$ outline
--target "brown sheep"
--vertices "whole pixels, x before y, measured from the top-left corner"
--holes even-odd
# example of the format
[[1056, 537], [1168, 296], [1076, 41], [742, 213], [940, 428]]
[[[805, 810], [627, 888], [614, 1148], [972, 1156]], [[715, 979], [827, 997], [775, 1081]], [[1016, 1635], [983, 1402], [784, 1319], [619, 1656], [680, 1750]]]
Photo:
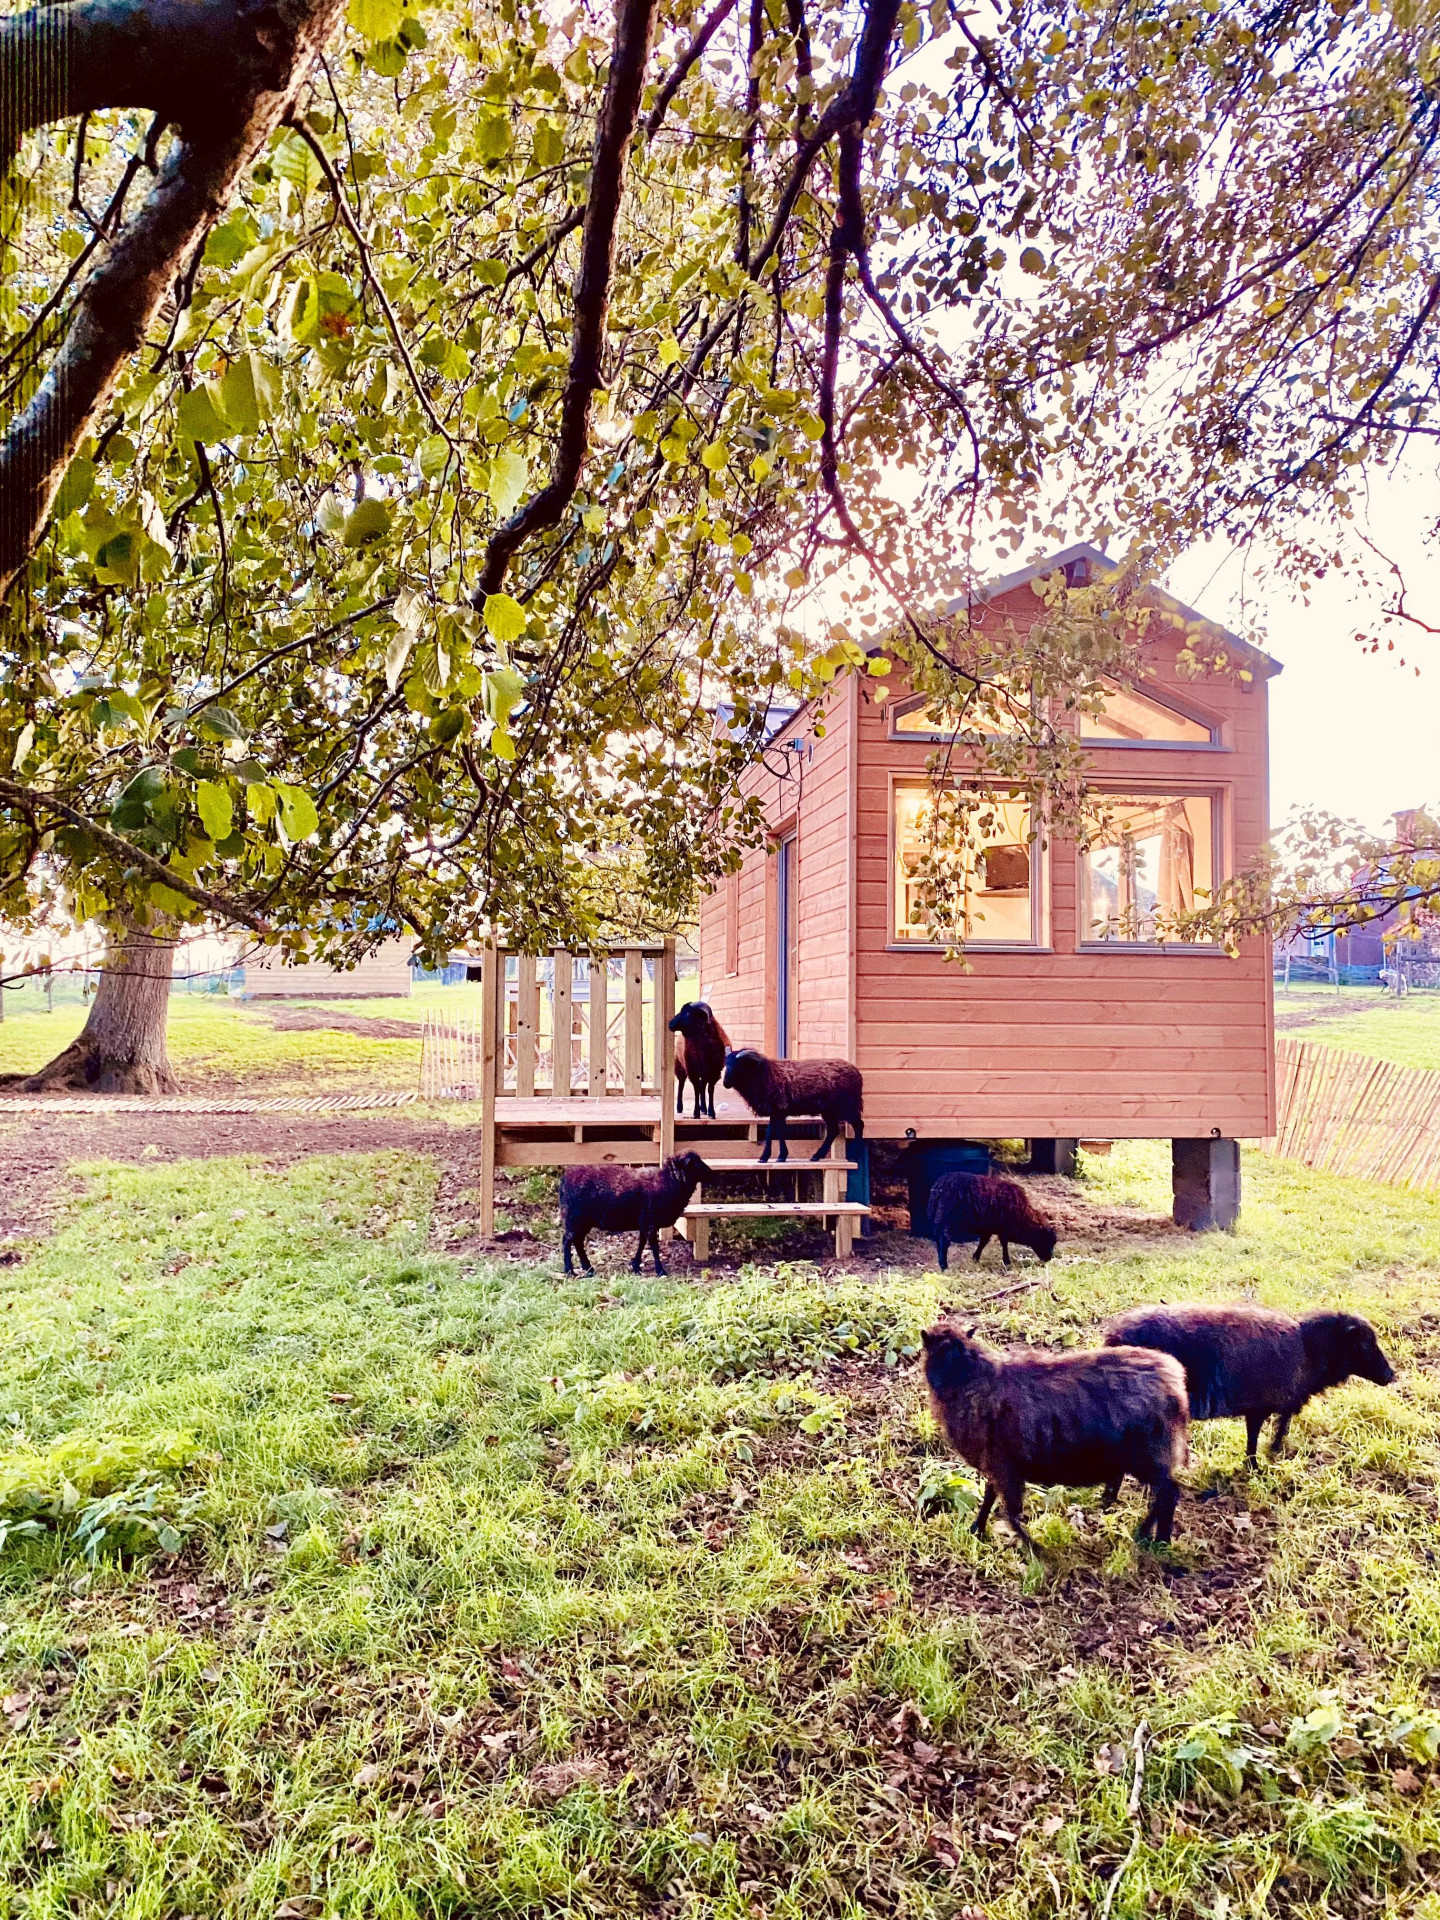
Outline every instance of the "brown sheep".
[[1055, 1228], [1038, 1213], [1023, 1188], [1007, 1179], [956, 1171], [941, 1176], [932, 1188], [928, 1211], [940, 1271], [947, 1271], [950, 1244], [976, 1240], [976, 1264], [992, 1236], [1000, 1241], [1004, 1266], [1010, 1267], [1010, 1243], [1028, 1246], [1044, 1264], [1052, 1258], [1058, 1240]]
[[708, 1003], [697, 1001], [682, 1006], [667, 1024], [677, 1036], [675, 1045], [676, 1115], [683, 1112], [684, 1087], [688, 1078], [694, 1089], [693, 1117], [715, 1117], [714, 1090], [723, 1073], [730, 1040]]
[[1117, 1486], [1127, 1473], [1151, 1487], [1152, 1500], [1136, 1537], [1169, 1543], [1180, 1490], [1175, 1477], [1187, 1460], [1188, 1407], [1182, 1367], [1167, 1356], [1125, 1347], [1068, 1353], [990, 1350], [951, 1324], [941, 1323], [923, 1333], [925, 1374], [935, 1415], [956, 1451], [986, 1480], [986, 1491], [972, 1531], [983, 1538], [997, 1496], [1015, 1532], [1032, 1552], [1040, 1552], [1022, 1522], [1026, 1483]]
[[573, 1274], [572, 1247], [579, 1255], [582, 1273], [593, 1273], [585, 1248], [585, 1237], [592, 1229], [607, 1232], [638, 1231], [639, 1237], [631, 1267], [638, 1274], [646, 1244], [651, 1248], [656, 1275], [664, 1275], [658, 1244], [658, 1229], [674, 1225], [687, 1207], [698, 1183], [710, 1170], [699, 1154], [690, 1152], [667, 1159], [660, 1167], [645, 1169], [614, 1165], [589, 1165], [566, 1168], [559, 1187], [564, 1273]]
[[1243, 1302], [1230, 1304], [1139, 1307], [1118, 1316], [1105, 1330], [1106, 1345], [1153, 1349], [1173, 1356], [1185, 1369], [1192, 1417], [1201, 1420], [1242, 1416], [1246, 1423], [1248, 1464], [1256, 1466], [1259, 1439], [1266, 1418], [1277, 1416], [1270, 1457], [1280, 1453], [1291, 1421], [1311, 1397], [1356, 1375], [1384, 1386], [1395, 1376], [1369, 1322], [1354, 1314], [1324, 1311], [1300, 1317]]
[[772, 1142], [779, 1140], [778, 1162], [789, 1159], [785, 1125], [790, 1117], [816, 1115], [825, 1122], [826, 1134], [813, 1160], [826, 1159], [841, 1126], [849, 1124], [856, 1138], [863, 1136], [863, 1081], [859, 1070], [845, 1060], [774, 1060], [749, 1047], [726, 1054], [723, 1087], [736, 1090], [755, 1114], [768, 1120], [760, 1162], [769, 1161]]

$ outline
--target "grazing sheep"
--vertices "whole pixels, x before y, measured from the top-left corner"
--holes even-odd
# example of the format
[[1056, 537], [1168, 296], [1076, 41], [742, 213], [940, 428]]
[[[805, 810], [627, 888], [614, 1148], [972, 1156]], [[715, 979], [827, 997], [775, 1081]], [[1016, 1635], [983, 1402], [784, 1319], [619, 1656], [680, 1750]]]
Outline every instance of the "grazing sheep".
[[593, 1273], [584, 1244], [590, 1230], [609, 1232], [638, 1231], [639, 1237], [631, 1268], [638, 1274], [645, 1246], [649, 1243], [657, 1276], [664, 1273], [658, 1245], [658, 1229], [674, 1225], [686, 1208], [700, 1180], [711, 1170], [697, 1153], [689, 1152], [668, 1159], [658, 1168], [644, 1169], [615, 1165], [592, 1165], [567, 1168], [561, 1179], [559, 1193], [561, 1211], [564, 1272], [573, 1274], [572, 1249], [578, 1252], [583, 1273]]
[[925, 1373], [934, 1412], [956, 1451], [986, 1479], [986, 1492], [972, 1531], [983, 1538], [997, 1495], [1014, 1530], [1033, 1552], [1039, 1551], [1022, 1522], [1026, 1482], [1072, 1486], [1117, 1485], [1127, 1473], [1151, 1487], [1152, 1502], [1136, 1536], [1169, 1543], [1179, 1491], [1175, 1475], [1187, 1460], [1188, 1409], [1182, 1367], [1167, 1356], [1125, 1347], [1066, 1353], [990, 1350], [953, 1325], [942, 1322], [923, 1333]]
[[1105, 1332], [1106, 1345], [1153, 1349], [1173, 1356], [1185, 1369], [1192, 1417], [1201, 1420], [1242, 1416], [1246, 1423], [1248, 1464], [1255, 1466], [1261, 1429], [1270, 1414], [1277, 1416], [1270, 1456], [1279, 1454], [1292, 1419], [1314, 1395], [1355, 1376], [1386, 1385], [1396, 1377], [1369, 1323], [1359, 1315], [1316, 1311], [1301, 1318], [1241, 1301], [1233, 1304], [1142, 1307], [1128, 1311], [1110, 1323]]
[[994, 1176], [952, 1172], [941, 1176], [932, 1187], [927, 1214], [941, 1272], [947, 1270], [950, 1244], [977, 1240], [974, 1262], [978, 1263], [991, 1237], [1000, 1240], [1004, 1265], [1010, 1267], [1009, 1244], [1027, 1245], [1043, 1263], [1051, 1260], [1057, 1241], [1057, 1231], [1036, 1210], [1026, 1192], [1015, 1182]]
[[694, 1089], [693, 1117], [716, 1117], [713, 1090], [723, 1074], [730, 1040], [708, 1003], [697, 1001], [682, 1006], [668, 1023], [670, 1030], [678, 1036], [675, 1044], [676, 1114], [683, 1113], [684, 1086], [688, 1077]]
[[858, 1069], [846, 1061], [771, 1059], [754, 1049], [746, 1048], [726, 1053], [723, 1086], [737, 1091], [756, 1115], [769, 1119], [760, 1162], [768, 1161], [773, 1140], [779, 1140], [778, 1162], [788, 1160], [786, 1122], [795, 1115], [817, 1115], [825, 1122], [826, 1134], [813, 1160], [826, 1159], [841, 1126], [848, 1123], [857, 1138], [863, 1136], [863, 1080]]

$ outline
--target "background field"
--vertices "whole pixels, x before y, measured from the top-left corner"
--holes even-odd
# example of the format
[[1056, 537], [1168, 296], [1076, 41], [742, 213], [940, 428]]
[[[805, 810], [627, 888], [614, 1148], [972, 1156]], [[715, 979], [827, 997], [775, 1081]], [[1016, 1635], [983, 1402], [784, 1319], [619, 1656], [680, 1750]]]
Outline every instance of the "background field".
[[1440, 991], [1413, 991], [1401, 1000], [1372, 990], [1298, 986], [1287, 989], [1277, 985], [1275, 998], [1277, 1030], [1291, 1037], [1318, 1041], [1405, 1066], [1440, 1071]]
[[[1194, 1240], [1169, 1228], [1164, 1151], [1127, 1146], [1091, 1166], [1049, 1289], [986, 1306], [1001, 1270], [822, 1277], [804, 1263], [637, 1281], [612, 1242], [597, 1280], [565, 1282], [554, 1260], [457, 1259], [432, 1250], [437, 1161], [414, 1151], [89, 1168], [63, 1197], [57, 1235], [4, 1276], [2, 1515], [40, 1518], [0, 1556], [5, 1766], [0, 1767], [0, 1871], [16, 1912], [140, 1917], [500, 1914], [787, 1916], [1095, 1915], [1123, 1862], [1112, 1912], [1182, 1916], [1440, 1914], [1440, 1537], [1434, 1487], [1440, 1432], [1440, 1205], [1251, 1159], [1241, 1231]], [[1110, 1309], [1148, 1298], [1242, 1294], [1280, 1304], [1347, 1303], [1373, 1316], [1402, 1373], [1392, 1390], [1352, 1384], [1297, 1421], [1292, 1457], [1245, 1478], [1235, 1424], [1200, 1427], [1173, 1560], [1133, 1547], [1138, 1498], [1105, 1515], [1090, 1492], [1031, 1497], [1055, 1571], [1028, 1567], [1002, 1528], [984, 1545], [966, 1532], [975, 1486], [938, 1445], [911, 1354], [943, 1294], [999, 1340], [1086, 1341]], [[75, 1528], [109, 1495], [122, 1539], [143, 1546], [160, 1526], [172, 1551], [86, 1561]], [[1147, 1761], [1136, 1820], [1127, 1818], [1133, 1742], [1141, 1724]]]

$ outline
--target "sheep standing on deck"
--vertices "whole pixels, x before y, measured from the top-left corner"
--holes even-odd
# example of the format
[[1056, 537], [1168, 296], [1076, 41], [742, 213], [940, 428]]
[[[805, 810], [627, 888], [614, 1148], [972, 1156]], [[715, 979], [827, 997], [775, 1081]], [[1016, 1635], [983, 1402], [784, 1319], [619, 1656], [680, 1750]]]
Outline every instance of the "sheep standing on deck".
[[1276, 1415], [1271, 1457], [1281, 1452], [1291, 1420], [1314, 1395], [1357, 1375], [1382, 1386], [1394, 1380], [1394, 1370], [1382, 1351], [1372, 1326], [1359, 1315], [1319, 1311], [1300, 1318], [1245, 1302], [1230, 1304], [1139, 1307], [1122, 1314], [1105, 1329], [1106, 1345], [1148, 1348], [1173, 1356], [1185, 1369], [1192, 1417], [1200, 1420], [1243, 1416], [1247, 1433], [1247, 1463], [1256, 1466], [1259, 1437], [1266, 1418]]
[[639, 1237], [631, 1267], [638, 1274], [647, 1242], [651, 1249], [656, 1275], [664, 1274], [658, 1243], [658, 1229], [673, 1226], [683, 1213], [700, 1181], [710, 1170], [699, 1154], [690, 1152], [667, 1159], [659, 1168], [643, 1169], [614, 1165], [589, 1165], [566, 1168], [559, 1185], [564, 1272], [573, 1274], [572, 1249], [578, 1253], [583, 1273], [593, 1273], [584, 1242], [589, 1231], [616, 1232], [638, 1231]]
[[976, 1264], [992, 1236], [1000, 1241], [1004, 1265], [1010, 1267], [1010, 1243], [1029, 1247], [1043, 1263], [1051, 1260], [1057, 1241], [1056, 1231], [1034, 1207], [1027, 1193], [1016, 1183], [999, 1177], [953, 1172], [941, 1176], [933, 1186], [927, 1210], [940, 1271], [947, 1271], [950, 1244], [976, 1240]]
[[723, 1073], [730, 1040], [708, 1003], [697, 1001], [682, 1006], [667, 1024], [677, 1036], [675, 1045], [676, 1115], [683, 1112], [684, 1087], [688, 1077], [694, 1089], [693, 1118], [715, 1117], [714, 1090]]
[[778, 1139], [780, 1163], [788, 1159], [786, 1123], [793, 1116], [819, 1116], [827, 1126], [825, 1136], [813, 1159], [825, 1160], [842, 1125], [849, 1125], [857, 1139], [863, 1136], [863, 1081], [859, 1070], [846, 1061], [772, 1059], [749, 1047], [726, 1054], [723, 1087], [738, 1091], [754, 1114], [769, 1119], [760, 1162], [769, 1161], [772, 1142]]
[[1169, 1543], [1179, 1491], [1175, 1475], [1187, 1461], [1188, 1408], [1182, 1367], [1170, 1357], [1127, 1346], [1072, 1353], [991, 1350], [947, 1323], [941, 1323], [923, 1333], [926, 1378], [935, 1415], [956, 1451], [986, 1479], [985, 1495], [972, 1531], [983, 1538], [997, 1496], [1015, 1533], [1034, 1553], [1040, 1552], [1022, 1522], [1026, 1482], [1070, 1486], [1117, 1485], [1127, 1473], [1151, 1487], [1152, 1502], [1136, 1536]]

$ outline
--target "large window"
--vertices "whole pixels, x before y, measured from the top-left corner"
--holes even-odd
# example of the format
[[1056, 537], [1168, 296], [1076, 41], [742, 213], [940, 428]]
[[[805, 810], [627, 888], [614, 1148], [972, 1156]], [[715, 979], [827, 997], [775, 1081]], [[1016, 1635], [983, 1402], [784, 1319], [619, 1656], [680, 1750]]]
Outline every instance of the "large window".
[[1079, 717], [1080, 738], [1100, 744], [1125, 745], [1208, 745], [1217, 743], [1214, 727], [1131, 687], [1107, 683], [1103, 713], [1082, 712]]
[[1039, 937], [1038, 847], [1030, 841], [1030, 811], [1026, 803], [980, 794], [936, 794], [929, 785], [899, 785], [895, 790], [893, 927], [895, 941], [935, 944], [940, 935], [929, 902], [942, 902], [940, 920], [969, 945], [1034, 945]]
[[1178, 796], [1101, 796], [1097, 802], [1097, 817], [1082, 853], [1081, 940], [1123, 944], [1152, 944], [1165, 937], [1167, 916], [1205, 904], [1214, 887], [1216, 806], [1210, 794]]
[[950, 741], [959, 732], [992, 737], [1016, 732], [1026, 708], [1017, 696], [1013, 704], [1001, 688], [971, 701], [964, 711], [916, 695], [903, 700], [891, 709], [891, 726], [894, 736]]

